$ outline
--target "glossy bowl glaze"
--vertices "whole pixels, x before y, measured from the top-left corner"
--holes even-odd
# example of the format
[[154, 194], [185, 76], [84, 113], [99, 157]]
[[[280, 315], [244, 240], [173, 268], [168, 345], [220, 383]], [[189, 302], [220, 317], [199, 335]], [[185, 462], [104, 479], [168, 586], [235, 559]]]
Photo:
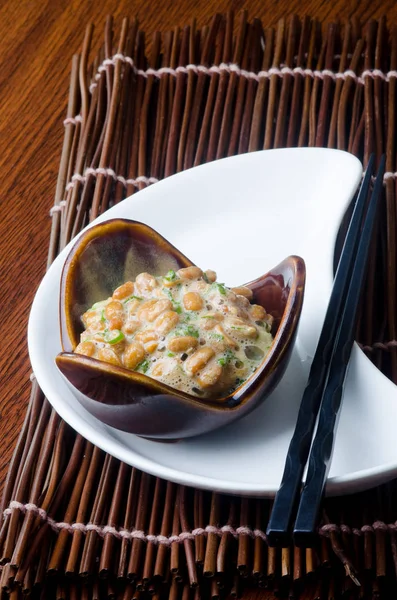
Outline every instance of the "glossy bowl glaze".
[[62, 351], [56, 358], [56, 363], [78, 401], [94, 416], [110, 426], [151, 439], [172, 440], [195, 436], [221, 427], [246, 415], [264, 401], [280, 380], [287, 366], [295, 339], [303, 302], [305, 279], [305, 264], [300, 257], [290, 256], [266, 274], [245, 285], [253, 291], [255, 302], [264, 306], [274, 317], [273, 332], [274, 339], [269, 351], [253, 375], [230, 395], [212, 401], [200, 399], [170, 387], [143, 374], [73, 353], [83, 329], [80, 317], [93, 303], [111, 296], [114, 289], [127, 280], [133, 279], [142, 271], [158, 274], [194, 264], [153, 229], [139, 222], [116, 219], [104, 222], [87, 230], [73, 246], [63, 267], [60, 295], [60, 315]]

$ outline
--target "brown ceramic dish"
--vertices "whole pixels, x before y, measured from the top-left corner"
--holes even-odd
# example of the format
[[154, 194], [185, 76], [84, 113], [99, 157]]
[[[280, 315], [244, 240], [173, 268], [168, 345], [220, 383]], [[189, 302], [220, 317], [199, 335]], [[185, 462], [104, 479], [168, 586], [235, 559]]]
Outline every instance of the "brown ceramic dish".
[[110, 426], [145, 437], [160, 440], [173, 440], [198, 435], [216, 429], [244, 416], [264, 401], [280, 380], [288, 364], [295, 339], [303, 302], [305, 279], [305, 262], [297, 256], [290, 256], [266, 274], [245, 285], [253, 290], [255, 302], [264, 306], [274, 317], [273, 333], [274, 339], [270, 349], [255, 373], [231, 395], [213, 401], [203, 400], [170, 387], [143, 374], [73, 353], [83, 328], [80, 317], [94, 302], [109, 297], [116, 287], [143, 271], [158, 274], [194, 264], [149, 226], [133, 221], [117, 219], [104, 222], [87, 230], [74, 245], [64, 265], [61, 281], [60, 308], [61, 338], [63, 350], [56, 358], [56, 363], [79, 402], [93, 415]]

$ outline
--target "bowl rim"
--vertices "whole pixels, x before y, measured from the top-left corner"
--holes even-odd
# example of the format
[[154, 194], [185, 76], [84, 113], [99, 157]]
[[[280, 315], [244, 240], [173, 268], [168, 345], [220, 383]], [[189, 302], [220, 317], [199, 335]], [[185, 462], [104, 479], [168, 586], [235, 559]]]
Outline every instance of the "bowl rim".
[[[58, 306], [59, 319], [61, 334], [61, 344], [64, 351], [65, 349], [64, 340], [67, 334], [70, 345], [75, 347], [79, 342], [78, 337], [75, 332], [69, 312], [65, 314], [66, 323], [63, 322], [62, 299], [62, 291], [64, 287], [68, 285], [68, 279], [69, 271], [76, 266], [79, 256], [90, 243], [99, 237], [97, 232], [102, 229], [102, 235], [116, 227], [130, 228], [134, 227], [148, 231], [156, 238], [156, 243], [167, 246], [177, 256], [180, 261], [192, 266], [193, 264], [183, 253], [151, 227], [141, 222], [135, 220], [123, 218], [115, 218], [104, 221], [93, 226], [86, 230], [75, 241], [70, 249], [62, 266], [60, 284], [60, 294]], [[67, 328], [64, 336], [63, 332], [63, 327]]]
[[[290, 281], [288, 296], [281, 319], [268, 351], [255, 371], [238, 387], [231, 393], [215, 400], [200, 398], [174, 388], [144, 374], [69, 351], [64, 350], [56, 356], [55, 361], [59, 370], [58, 362], [79, 363], [102, 373], [106, 372], [126, 382], [132, 382], [152, 388], [165, 395], [177, 397], [179, 401], [201, 409], [205, 408], [217, 412], [230, 412], [237, 411], [251, 400], [250, 391], [259, 378], [265, 377], [265, 371], [273, 372], [284, 357], [289, 348], [289, 344], [296, 331], [303, 304], [306, 275], [306, 269], [304, 259], [296, 255], [289, 255], [266, 273], [243, 285], [250, 289], [274, 271], [280, 270], [285, 265], [289, 265], [293, 273], [292, 281]], [[115, 218], [103, 221], [85, 231], [73, 244], [63, 264], [61, 275], [59, 302], [58, 306], [62, 348], [64, 349], [64, 338], [62, 331], [64, 324], [63, 315], [66, 315], [66, 325], [69, 341], [75, 343], [77, 339], [70, 314], [66, 310], [62, 310], [64, 287], [68, 287], [71, 270], [77, 266], [79, 257], [89, 243], [116, 227], [131, 228], [136, 227], [156, 238], [156, 242], [176, 254], [179, 260], [187, 265], [195, 266], [193, 262], [158, 232], [147, 224], [132, 219], [122, 218]]]

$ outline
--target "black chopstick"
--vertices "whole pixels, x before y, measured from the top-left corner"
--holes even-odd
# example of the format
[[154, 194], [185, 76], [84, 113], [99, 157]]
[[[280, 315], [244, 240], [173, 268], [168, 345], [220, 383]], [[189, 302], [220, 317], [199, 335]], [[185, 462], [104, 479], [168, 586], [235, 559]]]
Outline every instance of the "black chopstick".
[[372, 175], [375, 156], [371, 155], [366, 172], [355, 205], [337, 269], [331, 294], [323, 325], [311, 367], [308, 380], [302, 399], [294, 432], [287, 454], [282, 480], [276, 496], [267, 530], [267, 538], [270, 546], [287, 546], [290, 542], [292, 521], [294, 516], [301, 487], [302, 478], [309, 452], [324, 385], [327, 377], [328, 367], [334, 344], [335, 337], [341, 317], [347, 294], [347, 290], [352, 272], [364, 212]]
[[362, 231], [343, 313], [329, 368], [327, 383], [322, 397], [318, 425], [310, 454], [307, 478], [301, 496], [293, 536], [296, 546], [311, 545], [314, 539], [318, 514], [326, 479], [328, 474], [343, 393], [343, 387], [351, 351], [354, 342], [357, 317], [357, 311], [364, 280], [381, 194], [386, 157], [382, 157], [375, 182]]

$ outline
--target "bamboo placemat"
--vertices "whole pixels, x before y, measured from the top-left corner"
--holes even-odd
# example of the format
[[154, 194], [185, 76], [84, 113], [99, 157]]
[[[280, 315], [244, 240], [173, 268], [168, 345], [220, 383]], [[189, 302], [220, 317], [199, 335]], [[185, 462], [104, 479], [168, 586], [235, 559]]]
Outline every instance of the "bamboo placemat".
[[[387, 152], [384, 201], [361, 307], [357, 338], [376, 365], [397, 384], [396, 299], [396, 122], [397, 28], [387, 28], [385, 19], [362, 26], [354, 21], [321, 29], [316, 20], [295, 18], [280, 21], [275, 29], [243, 13], [235, 20], [231, 12], [225, 16], [215, 15], [209, 24], [199, 31], [193, 22], [182, 30], [155, 34], [148, 43], [136, 20], [123, 20], [118, 36], [114, 35], [112, 19], [108, 18], [103, 45], [90, 62], [92, 26], [87, 28], [81, 54], [73, 58], [65, 133], [54, 205], [48, 263], [85, 224], [117, 202], [164, 177], [203, 162], [243, 152], [283, 146], [329, 146], [351, 151], [366, 164], [370, 153]], [[23, 594], [43, 598], [161, 598], [179, 599], [236, 597], [249, 588], [261, 587], [265, 598], [389, 598], [397, 592], [396, 481], [356, 496], [326, 500], [316, 549], [268, 549], [264, 535], [271, 501], [232, 498], [177, 486], [144, 474], [112, 458], [75, 433], [51, 408], [33, 378], [30, 401], [8, 474], [1, 505], [3, 520], [0, 535], [1, 580], [0, 598], [21, 598]]]

